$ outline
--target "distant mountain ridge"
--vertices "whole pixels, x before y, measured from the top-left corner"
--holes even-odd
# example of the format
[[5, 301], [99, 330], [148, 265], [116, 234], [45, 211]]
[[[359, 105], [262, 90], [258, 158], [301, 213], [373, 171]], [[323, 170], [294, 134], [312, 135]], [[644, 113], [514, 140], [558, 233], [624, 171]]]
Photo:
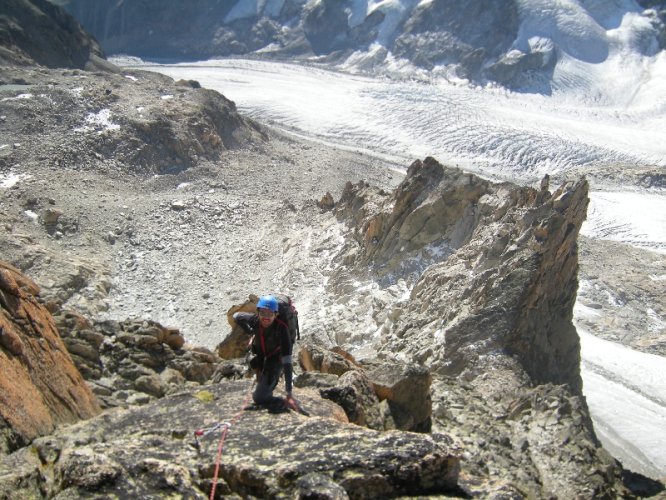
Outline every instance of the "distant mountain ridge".
[[602, 59], [608, 55], [608, 46], [617, 42], [606, 33], [621, 26], [626, 13], [642, 18], [643, 43], [631, 50], [650, 55], [664, 48], [664, 2], [647, 1], [595, 2], [580, 0], [557, 6], [545, 0], [524, 1], [518, 0], [471, 0], [463, 3], [450, 0], [405, 0], [376, 2], [365, 0], [255, 0], [178, 2], [117, 0], [57, 0], [97, 38], [108, 53], [133, 55], [145, 58], [196, 59], [244, 55], [311, 60], [331, 63], [349, 70], [366, 72], [427, 71], [436, 70], [450, 76], [479, 82], [493, 81], [509, 87], [519, 88], [550, 76], [555, 64], [566, 54], [575, 58]]

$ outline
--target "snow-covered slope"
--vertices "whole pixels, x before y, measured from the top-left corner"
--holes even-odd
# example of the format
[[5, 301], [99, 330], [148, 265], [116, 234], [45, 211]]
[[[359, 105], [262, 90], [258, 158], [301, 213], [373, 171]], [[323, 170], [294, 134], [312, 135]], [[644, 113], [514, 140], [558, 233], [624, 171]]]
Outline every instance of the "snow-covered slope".
[[[650, 96], [653, 106], [590, 103], [587, 93], [571, 91], [550, 97], [513, 93], [493, 88], [482, 89], [440, 81], [431, 84], [395, 81], [354, 76], [296, 65], [244, 60], [217, 60], [197, 63], [166, 66], [144, 66], [166, 73], [175, 78], [196, 78], [202, 85], [219, 90], [236, 102], [240, 109], [251, 116], [326, 141], [402, 158], [406, 161], [429, 155], [490, 177], [536, 182], [545, 174], [562, 174], [605, 165], [666, 167], [666, 112], [666, 79], [659, 76], [652, 80], [653, 91]], [[657, 72], [666, 64], [666, 57], [651, 62]], [[632, 186], [617, 186], [622, 190]]]
[[633, 245], [651, 249], [666, 253], [666, 197], [663, 192], [647, 192], [643, 191], [623, 192], [614, 191], [610, 192], [598, 191], [591, 193], [591, 203], [588, 209], [588, 221], [584, 227], [583, 235], [593, 237], [625, 242]]
[[582, 370], [584, 389], [590, 409], [595, 419], [595, 429], [599, 437], [612, 454], [622, 457], [625, 467], [634, 470], [642, 470], [654, 477], [663, 476], [666, 469], [666, 432], [666, 382], [664, 378], [666, 361], [663, 357], [637, 352], [620, 345], [597, 338], [578, 328], [583, 355]]

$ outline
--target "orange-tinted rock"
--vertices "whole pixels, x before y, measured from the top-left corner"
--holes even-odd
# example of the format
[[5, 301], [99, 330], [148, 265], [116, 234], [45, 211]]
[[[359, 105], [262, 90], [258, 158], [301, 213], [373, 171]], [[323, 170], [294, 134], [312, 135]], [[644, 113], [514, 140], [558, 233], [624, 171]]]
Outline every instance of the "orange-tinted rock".
[[235, 323], [232, 315], [237, 312], [246, 312], [255, 313], [258, 300], [257, 295], [250, 295], [247, 301], [239, 305], [234, 305], [227, 311], [227, 318], [232, 330], [216, 347], [215, 351], [220, 358], [225, 359], [231, 359], [243, 357], [247, 354], [249, 343], [252, 337]]
[[[39, 287], [10, 265], [0, 262], [0, 416], [9, 428], [12, 435], [7, 437], [14, 443], [28, 442], [38, 436], [52, 432], [58, 424], [71, 422], [92, 416], [100, 411], [97, 401], [75, 366], [56, 328], [51, 314], [36, 299]], [[10, 450], [13, 446], [3, 440], [0, 444], [0, 449]]]

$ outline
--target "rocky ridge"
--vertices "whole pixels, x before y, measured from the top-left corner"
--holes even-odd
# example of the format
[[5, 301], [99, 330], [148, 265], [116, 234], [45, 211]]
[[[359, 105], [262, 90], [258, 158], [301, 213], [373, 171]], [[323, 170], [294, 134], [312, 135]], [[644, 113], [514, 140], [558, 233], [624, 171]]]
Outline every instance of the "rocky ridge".
[[[474, 478], [465, 485], [478, 484], [477, 493], [501, 486], [491, 480], [496, 463], [505, 463], [502, 484], [524, 494], [539, 497], [566, 492], [566, 496], [613, 495], [604, 484], [620, 471], [609, 469], [609, 454], [599, 446], [581, 390], [579, 341], [571, 320], [577, 280], [577, 233], [583, 221], [588, 200], [586, 181], [566, 183], [551, 193], [546, 184], [539, 190], [489, 182], [429, 159], [412, 163], [403, 182], [392, 192], [375, 188], [366, 183], [348, 184], [338, 202], [326, 196], [319, 204], [326, 211], [319, 221], [324, 229], [306, 250], [308, 258], [297, 247], [287, 244], [293, 261], [314, 261], [326, 278], [325, 298], [318, 302], [320, 322], [309, 330], [316, 338], [328, 340], [328, 345], [350, 345], [362, 362], [395, 360], [427, 366], [432, 376], [432, 427], [457, 436], [477, 461], [468, 471]], [[606, 471], [590, 482], [595, 473], [577, 475], [584, 456], [590, 457], [595, 471]], [[562, 442], [583, 446], [577, 451], [563, 450]], [[526, 454], [532, 445], [540, 451]], [[532, 417], [540, 422], [533, 428]]]
[[[393, 273], [405, 262], [421, 261], [423, 266], [433, 259], [434, 252], [441, 260], [420, 273], [407, 302], [395, 312], [382, 330], [380, 353], [403, 353], [441, 374], [458, 375], [463, 371], [474, 372], [477, 358], [486, 371], [503, 353], [519, 362], [534, 383], [567, 384], [574, 393], [580, 393], [582, 386], [579, 373], [580, 345], [571, 319], [577, 286], [577, 233], [586, 215], [588, 186], [585, 180], [564, 185], [551, 194], [546, 188], [540, 191], [503, 184], [496, 185], [459, 171], [447, 170], [431, 158], [411, 164], [406, 178], [393, 195], [379, 197], [368, 194], [365, 187], [346, 189], [336, 210], [339, 218], [354, 217], [354, 233], [362, 255], [355, 259], [361, 266], [370, 263], [380, 274]], [[375, 211], [369, 214], [357, 205], [360, 198]], [[353, 252], [345, 249], [345, 260], [349, 262]]]

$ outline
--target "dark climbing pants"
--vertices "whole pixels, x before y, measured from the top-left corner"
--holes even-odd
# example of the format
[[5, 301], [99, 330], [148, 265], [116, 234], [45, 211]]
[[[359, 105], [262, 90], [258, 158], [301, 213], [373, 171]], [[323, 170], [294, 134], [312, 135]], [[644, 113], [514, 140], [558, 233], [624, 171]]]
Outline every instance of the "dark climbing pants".
[[258, 375], [257, 382], [253, 395], [254, 402], [261, 405], [270, 405], [282, 402], [282, 398], [273, 396], [273, 392], [277, 385], [283, 369], [281, 363], [265, 363], [263, 368]]

